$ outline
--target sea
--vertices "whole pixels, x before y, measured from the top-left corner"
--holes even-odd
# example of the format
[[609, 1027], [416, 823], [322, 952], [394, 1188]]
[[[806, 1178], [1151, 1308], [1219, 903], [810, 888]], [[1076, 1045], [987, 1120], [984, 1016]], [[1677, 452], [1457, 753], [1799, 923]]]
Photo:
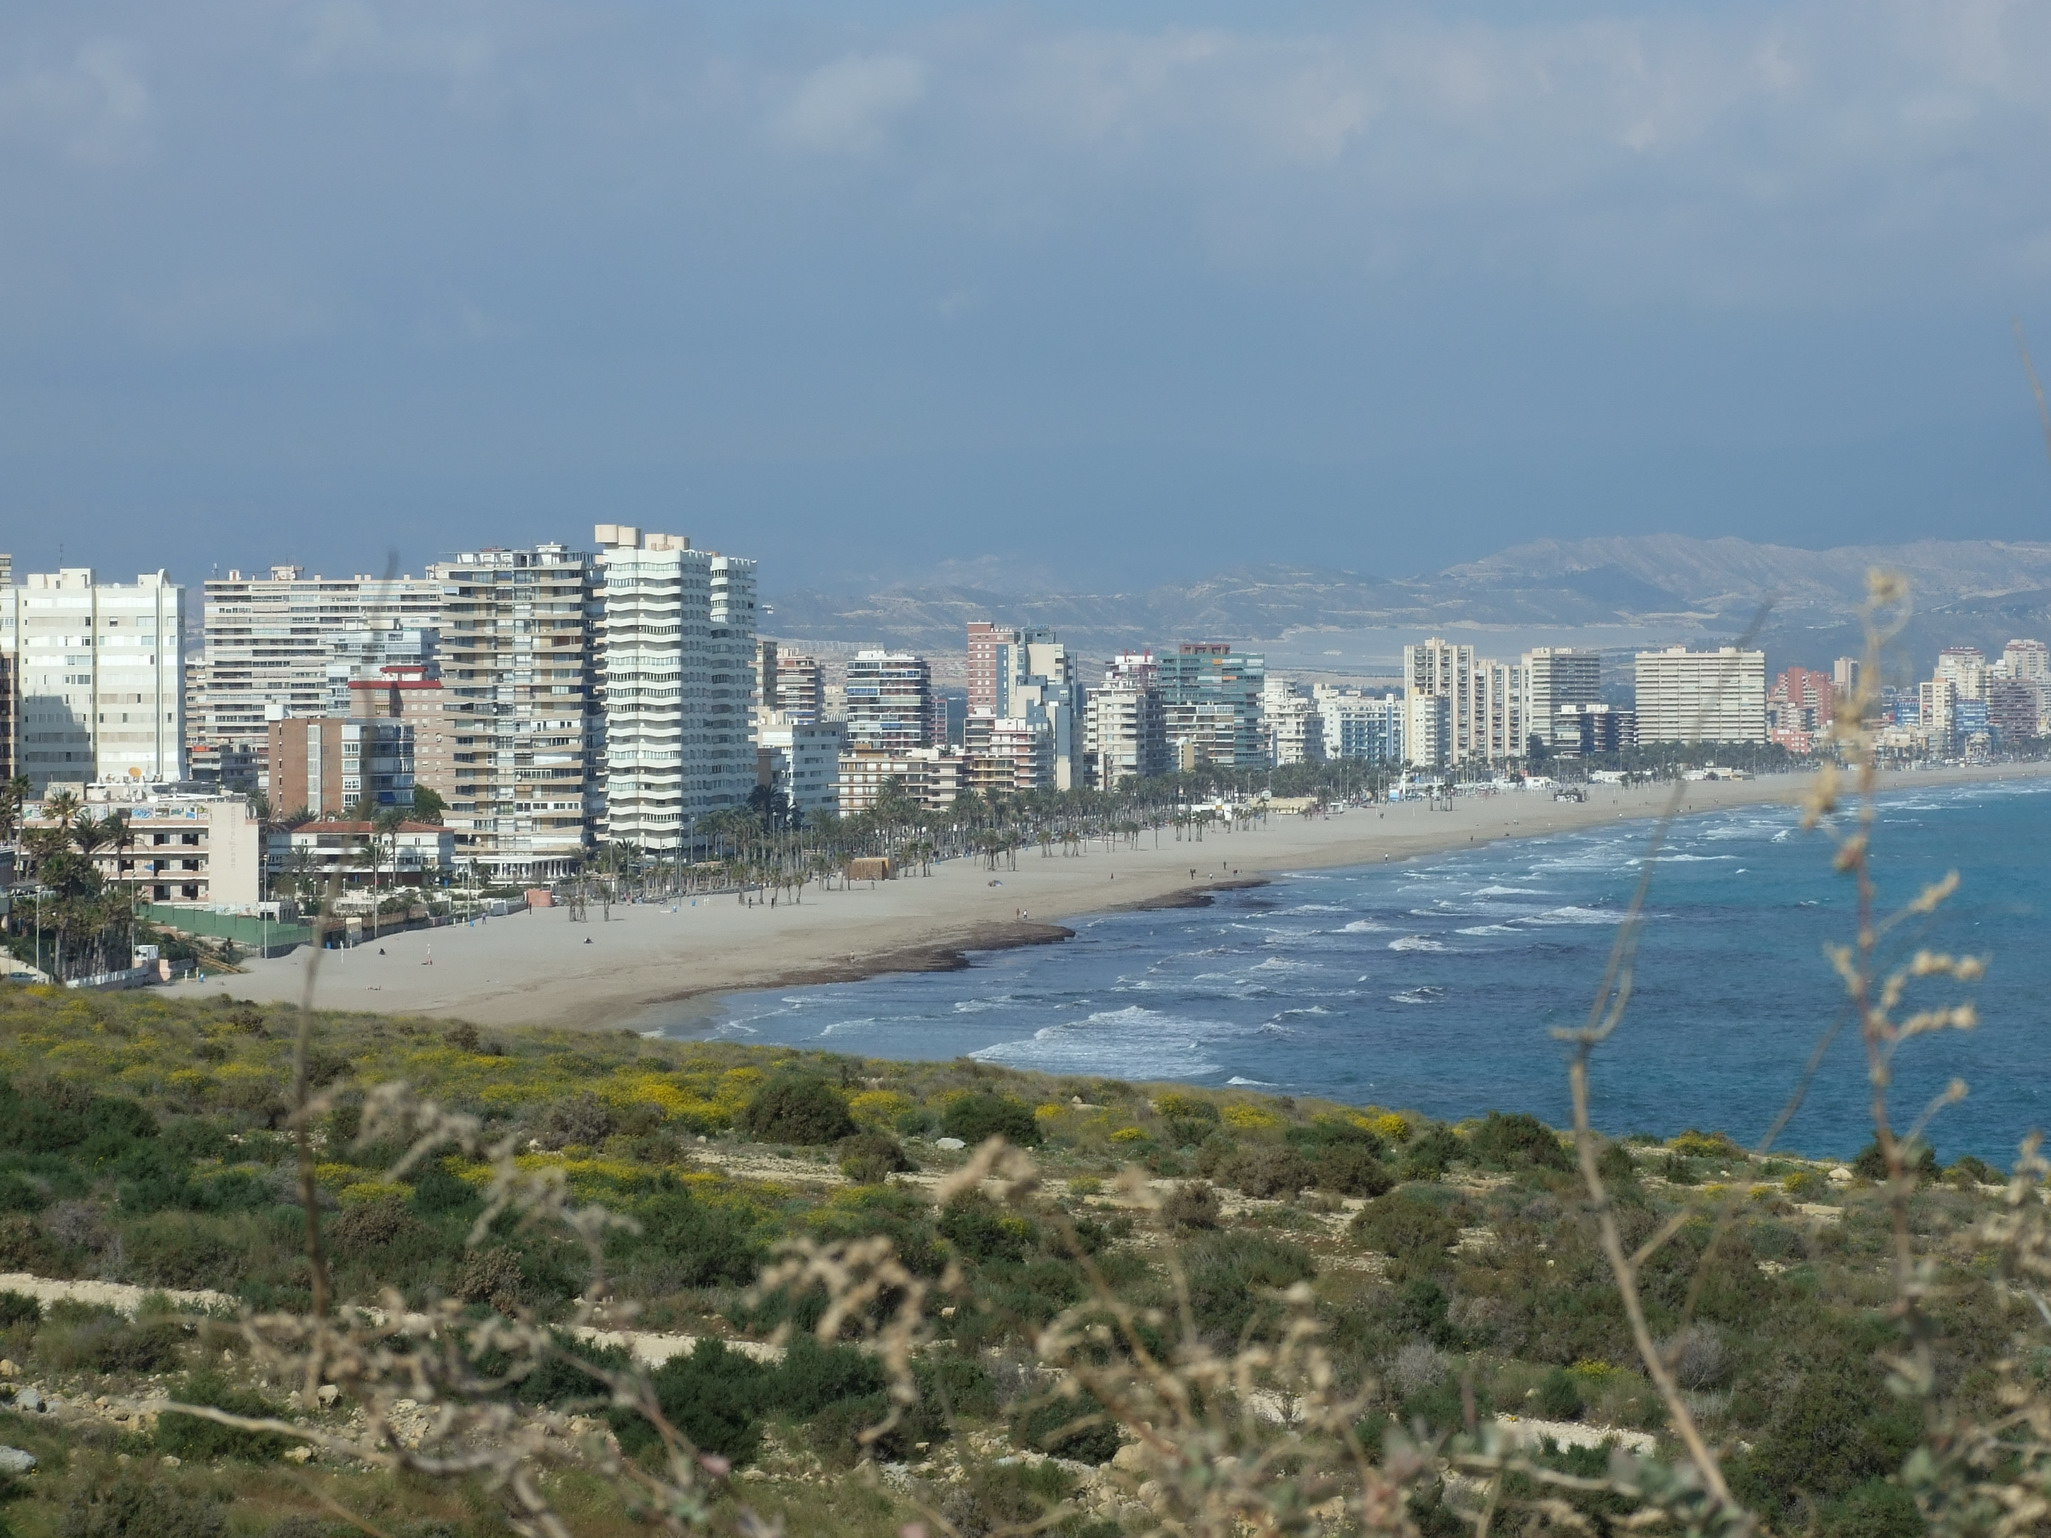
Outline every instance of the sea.
[[[1555, 1033], [1584, 1024], [1647, 858], [1654, 825], [1629, 822], [1387, 864], [1280, 874], [1263, 886], [1218, 893], [1208, 906], [1116, 913], [1071, 922], [1076, 937], [1060, 944], [973, 954], [966, 969], [733, 995], [717, 1019], [675, 1033], [902, 1059], [969, 1058], [1060, 1075], [1241, 1087], [1462, 1118], [1497, 1109], [1568, 1122], [1567, 1050]], [[1832, 868], [1833, 842], [1786, 808], [1752, 807], [1677, 819], [1654, 865], [1628, 1012], [1593, 1060], [1594, 1120], [1612, 1135], [1718, 1130], [1752, 1145], [1786, 1108], [1821, 1042], [1823, 1058], [1776, 1146], [1816, 1157], [1849, 1157], [1871, 1139], [1866, 1059], [1826, 949], [1853, 938], [1853, 882]], [[1886, 945], [1897, 960], [1920, 948], [1987, 958], [1979, 984], [1924, 983], [1910, 1003], [1975, 1002], [1979, 1026], [1912, 1039], [1896, 1058], [1896, 1124], [1911, 1122], [1957, 1078], [1969, 1093], [1937, 1113], [1928, 1136], [1943, 1160], [1970, 1153], [2006, 1167], [2023, 1135], [2051, 1118], [2051, 779], [1893, 793], [1882, 798], [1873, 848], [1884, 907], [1898, 907], [1954, 869], [1960, 887], [1937, 912], [1895, 926]]]

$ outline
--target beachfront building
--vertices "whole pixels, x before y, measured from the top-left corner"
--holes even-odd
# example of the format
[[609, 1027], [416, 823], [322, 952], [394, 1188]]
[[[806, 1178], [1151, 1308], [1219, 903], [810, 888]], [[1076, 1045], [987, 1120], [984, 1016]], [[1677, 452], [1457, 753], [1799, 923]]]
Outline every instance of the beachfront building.
[[1775, 678], [1766, 698], [1767, 730], [1770, 739], [1796, 753], [1808, 753], [1833, 734], [1837, 692], [1831, 675], [1798, 666], [1788, 668]]
[[779, 711], [758, 726], [757, 757], [757, 783], [782, 797], [787, 806], [803, 816], [839, 811], [839, 763], [846, 746], [846, 727], [842, 722], [801, 722]]
[[402, 670], [432, 674], [438, 671], [438, 631], [432, 628], [358, 628], [339, 631], [329, 637], [325, 715], [348, 715], [356, 703], [355, 685], [364, 680], [374, 681]]
[[1266, 676], [1264, 655], [1243, 652], [1226, 643], [1184, 643], [1157, 658], [1158, 680], [1171, 756], [1177, 768], [1265, 768], [1270, 760], [1260, 704]]
[[604, 739], [603, 821], [606, 839], [654, 854], [682, 851], [699, 819], [711, 812], [744, 804], [756, 785], [755, 695], [761, 662], [756, 633], [756, 562], [693, 548], [685, 536], [649, 533], [632, 526], [603, 524], [596, 528]]
[[1313, 690], [1313, 700], [1321, 721], [1321, 738], [1325, 758], [1395, 766], [1406, 762], [1406, 702], [1400, 694], [1369, 695], [1356, 687], [1320, 684]]
[[933, 744], [933, 691], [930, 665], [924, 657], [882, 650], [864, 650], [847, 661], [843, 690], [850, 748], [901, 754]]
[[411, 807], [415, 785], [413, 725], [400, 718], [336, 716], [332, 717], [289, 717], [270, 723], [267, 748], [272, 802], [282, 816], [306, 811], [317, 816], [352, 811], [365, 801], [382, 808]]
[[[78, 796], [83, 811], [99, 821], [118, 818], [119, 834], [95, 847], [90, 858], [105, 881], [128, 885], [142, 902], [183, 906], [242, 907], [262, 900], [262, 849], [260, 824], [245, 795], [219, 793], [193, 782], [169, 783], [126, 777], [87, 784], [53, 784]], [[53, 826], [46, 818], [32, 815], [23, 824], [28, 828]]]
[[38, 798], [53, 783], [81, 783], [119, 779], [150, 783], [178, 782], [185, 777], [185, 699], [182, 642], [185, 590], [161, 572], [140, 574], [131, 584], [102, 583], [89, 568], [67, 568], [54, 573], [27, 573], [21, 586], [0, 586], [0, 655], [9, 678], [10, 705], [3, 722], [10, 734], [5, 753], [12, 774], [25, 777]]
[[1055, 745], [1052, 727], [1046, 717], [968, 715], [965, 721], [963, 785], [986, 797], [994, 794], [1013, 795], [1055, 788]]
[[603, 812], [602, 721], [596, 696], [596, 558], [557, 542], [522, 548], [486, 548], [431, 565], [429, 575], [439, 584], [441, 677], [453, 762], [447, 817], [459, 863], [495, 881], [533, 881], [565, 876], [580, 862]]
[[2051, 683], [2051, 647], [2041, 640], [2017, 638], [2006, 643], [2002, 657], [1993, 665], [1996, 675], [2003, 678], [2036, 683]]
[[408, 821], [386, 828], [372, 821], [324, 819], [270, 832], [266, 853], [268, 872], [277, 886], [283, 877], [310, 893], [337, 886], [349, 890], [403, 886], [418, 887], [445, 884], [455, 871], [455, 836], [446, 826]]
[[1729, 647], [1697, 652], [1677, 646], [1636, 656], [1636, 712], [1639, 742], [1759, 743], [1767, 740], [1765, 652]]
[[1107, 672], [1105, 685], [1088, 693], [1084, 713], [1084, 760], [1089, 784], [1109, 790], [1130, 780], [1154, 777], [1168, 772], [1168, 749], [1160, 691], [1152, 682], [1151, 654], [1146, 672], [1122, 671], [1115, 665]]
[[1523, 667], [1476, 656], [1474, 648], [1435, 637], [1404, 647], [1403, 672], [1406, 695], [1411, 698], [1437, 698], [1444, 702], [1444, 752], [1431, 759], [1420, 758], [1421, 740], [1409, 747], [1412, 763], [1436, 762], [1445, 764], [1502, 763], [1524, 756], [1528, 748], [1523, 729], [1525, 703]]
[[1527, 743], [1520, 756], [1538, 756], [1551, 748], [1551, 727], [1563, 709], [1601, 702], [1601, 655], [1598, 651], [1568, 648], [1539, 647], [1525, 653], [1521, 659], [1522, 691], [1521, 720]]
[[[301, 565], [271, 566], [266, 576], [235, 571], [203, 583], [202, 648], [188, 682], [189, 756], [194, 776], [234, 789], [260, 789], [266, 784], [269, 722], [286, 717], [336, 713], [338, 693], [352, 677], [369, 676], [388, 661], [418, 661], [430, 656], [442, 598], [440, 583], [414, 577], [308, 576]], [[400, 634], [388, 643], [380, 637], [389, 632]]]
[[1276, 767], [1322, 761], [1327, 757], [1323, 728], [1323, 719], [1308, 687], [1289, 680], [1270, 678], [1264, 682], [1261, 703], [1270, 760]]
[[896, 752], [853, 745], [841, 756], [838, 775], [839, 810], [843, 816], [854, 816], [872, 809], [892, 792], [907, 799], [922, 812], [942, 812], [951, 807], [965, 785], [965, 756], [946, 747], [928, 746]]
[[1402, 734], [1404, 761], [1408, 767], [1443, 770], [1453, 762], [1452, 701], [1447, 695], [1410, 693], [1404, 697]]
[[1555, 713], [1550, 730], [1548, 744], [1551, 752], [1558, 757], [1585, 757], [1597, 754], [1614, 754], [1635, 746], [1638, 740], [1636, 711], [1600, 702], [1562, 705]]

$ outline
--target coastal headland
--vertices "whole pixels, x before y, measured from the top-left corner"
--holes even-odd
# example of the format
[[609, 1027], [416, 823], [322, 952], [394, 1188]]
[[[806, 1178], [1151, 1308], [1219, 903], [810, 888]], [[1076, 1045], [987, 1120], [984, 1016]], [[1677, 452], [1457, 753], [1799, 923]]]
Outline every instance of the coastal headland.
[[[468, 1019], [480, 1025], [609, 1028], [643, 1024], [659, 1006], [671, 1024], [714, 1015], [721, 994], [749, 989], [854, 980], [882, 973], [959, 967], [970, 952], [1067, 939], [1063, 921], [1115, 910], [1205, 902], [1210, 891], [1239, 886], [1285, 871], [1405, 860], [1508, 838], [1537, 836], [1660, 816], [1674, 799], [1671, 787], [1596, 787], [1585, 802], [1557, 801], [1541, 790], [1464, 796], [1443, 810], [1408, 802], [1323, 816], [1276, 815], [1246, 831], [1178, 840], [1170, 829], [1143, 835], [1137, 847], [1093, 845], [1082, 856], [1020, 850], [1015, 869], [963, 858], [886, 882], [806, 889], [802, 902], [747, 906], [730, 894], [659, 904], [621, 905], [577, 923], [560, 907], [452, 927], [396, 933], [349, 952], [309, 952], [251, 964], [248, 973], [178, 984], [178, 992], [226, 992], [260, 1002], [293, 1002], [304, 996], [311, 966], [316, 1006]], [[1811, 780], [1794, 774], [1686, 784], [1679, 802], [1682, 814], [1797, 801]], [[1886, 789], [1901, 790], [2050, 775], [2051, 765], [2023, 764], [1888, 774]]]

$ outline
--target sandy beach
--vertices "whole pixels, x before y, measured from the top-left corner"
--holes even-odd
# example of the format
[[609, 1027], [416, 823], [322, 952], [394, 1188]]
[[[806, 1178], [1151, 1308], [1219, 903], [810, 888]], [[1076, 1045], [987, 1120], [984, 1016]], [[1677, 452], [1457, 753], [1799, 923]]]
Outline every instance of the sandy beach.
[[[827, 892], [809, 887], [799, 904], [744, 906], [728, 895], [672, 905], [615, 906], [609, 921], [572, 922], [564, 909], [540, 910], [463, 926], [405, 932], [356, 950], [320, 953], [313, 997], [319, 1007], [440, 1015], [488, 1026], [539, 1025], [598, 1028], [634, 1025], [660, 1004], [670, 1020], [715, 1012], [719, 993], [960, 965], [965, 951], [1065, 940], [1063, 920], [1125, 908], [1203, 900], [1203, 891], [1292, 870], [1402, 860], [1470, 845], [1656, 816], [1668, 805], [1671, 789], [1592, 787], [1587, 803], [1557, 802], [1544, 791], [1464, 797], [1443, 811], [1412, 802], [1321, 817], [1275, 816], [1263, 827], [1191, 841], [1147, 834], [1138, 849], [1093, 847], [1081, 857], [1021, 850], [1015, 871], [964, 858], [935, 867], [933, 874]], [[176, 985], [181, 993], [221, 992], [262, 1002], [301, 998], [314, 954], [303, 948], [287, 957], [251, 963], [248, 973]], [[1684, 813], [1797, 800], [1809, 777], [1792, 775], [1686, 785]], [[2014, 765], [1887, 776], [1889, 789], [2044, 776], [2051, 765]]]

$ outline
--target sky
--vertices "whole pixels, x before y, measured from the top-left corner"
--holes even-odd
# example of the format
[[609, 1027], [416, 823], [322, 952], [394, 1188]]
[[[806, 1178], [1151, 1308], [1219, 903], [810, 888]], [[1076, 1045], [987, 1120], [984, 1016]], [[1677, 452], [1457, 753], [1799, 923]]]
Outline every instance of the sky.
[[403, 569], [476, 545], [588, 539], [594, 521], [638, 523], [761, 560], [768, 591], [931, 578], [1106, 591], [1267, 562], [1405, 576], [1535, 538], [1672, 531], [1815, 546], [1924, 537], [2051, 538], [2051, 474], [2011, 325], [2021, 320], [2051, 361], [2051, 8], [2021, 0], [1349, 4], [692, 3], [688, 0], [12, 0], [0, 24], [0, 535], [18, 568], [170, 569], [184, 579], [290, 561], [328, 572]]

